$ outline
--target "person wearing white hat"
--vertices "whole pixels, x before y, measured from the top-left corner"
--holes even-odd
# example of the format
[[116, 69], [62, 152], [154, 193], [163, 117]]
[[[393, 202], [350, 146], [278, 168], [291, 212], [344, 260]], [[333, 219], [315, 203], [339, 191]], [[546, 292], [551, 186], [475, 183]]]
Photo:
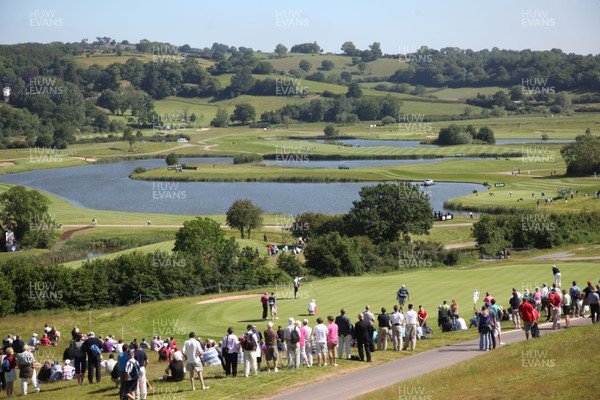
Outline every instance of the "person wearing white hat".
[[37, 339], [38, 335], [37, 333], [33, 333], [32, 336], [27, 344], [33, 348], [37, 349], [39, 346], [39, 340]]
[[75, 370], [73, 366], [71, 366], [71, 361], [72, 360], [68, 359], [64, 362], [65, 364], [62, 370], [62, 380], [72, 380], [74, 376], [74, 372]]
[[315, 315], [317, 311], [317, 307], [315, 299], [312, 299], [308, 306], [308, 311], [309, 315]]

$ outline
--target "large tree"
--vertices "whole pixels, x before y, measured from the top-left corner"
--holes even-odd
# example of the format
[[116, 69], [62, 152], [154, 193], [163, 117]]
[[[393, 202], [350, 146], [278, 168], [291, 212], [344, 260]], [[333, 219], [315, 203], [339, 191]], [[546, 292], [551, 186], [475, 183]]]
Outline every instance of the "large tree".
[[433, 217], [433, 212], [428, 196], [415, 185], [407, 184], [379, 184], [375, 186], [364, 186], [360, 192], [360, 200], [353, 202], [353, 207], [344, 217], [344, 221], [349, 232], [354, 235], [364, 235], [370, 238], [373, 242], [378, 243], [396, 241], [401, 235], [404, 240], [409, 240], [409, 234], [427, 234], [432, 225]]
[[[28, 232], [37, 225], [41, 224], [48, 225], [47, 222], [50, 221], [48, 214], [48, 210], [49, 200], [38, 191], [34, 189], [28, 190], [22, 186], [14, 186], [0, 195], [0, 219], [2, 230], [7, 231], [12, 230], [17, 241], [21, 241]], [[2, 240], [4, 243], [4, 234]]]
[[242, 103], [236, 105], [233, 113], [231, 117], [231, 121], [238, 121], [243, 124], [245, 124], [254, 120], [256, 116], [256, 112], [254, 107], [248, 103]]
[[567, 174], [570, 175], [588, 176], [594, 173], [599, 174], [600, 172], [600, 137], [597, 137], [590, 134], [576, 136], [576, 142], [567, 144], [563, 147], [560, 152], [567, 166]]
[[244, 239], [244, 231], [246, 231], [248, 239], [251, 239], [251, 230], [261, 228], [263, 219], [262, 214], [262, 209], [253, 205], [252, 201], [245, 199], [236, 200], [231, 206], [226, 213], [226, 222], [231, 228], [240, 230], [241, 238]]
[[185, 253], [210, 261], [216, 258], [221, 259], [225, 256], [224, 251], [227, 249], [231, 250], [235, 248], [236, 252], [233, 256], [237, 255], [237, 246], [234, 238], [228, 238], [220, 227], [219, 223], [209, 218], [203, 217], [197, 217], [192, 220], [186, 221], [176, 234], [176, 239], [173, 251]]

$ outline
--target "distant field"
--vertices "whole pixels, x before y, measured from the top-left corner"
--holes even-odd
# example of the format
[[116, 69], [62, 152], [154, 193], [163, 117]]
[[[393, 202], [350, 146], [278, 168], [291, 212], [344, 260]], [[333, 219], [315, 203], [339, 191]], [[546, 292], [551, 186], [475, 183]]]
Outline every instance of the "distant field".
[[354, 77], [377, 76], [389, 76], [395, 73], [399, 69], [404, 69], [406, 65], [395, 58], [392, 59], [382, 58], [366, 64], [367, 68], [362, 75], [356, 65], [352, 65], [352, 58], [347, 56], [327, 54], [303, 54], [289, 53], [285, 58], [271, 58], [267, 60], [278, 70], [287, 72], [291, 69], [298, 69], [300, 60], [306, 60], [311, 63], [312, 68], [308, 73], [315, 73], [321, 66], [321, 62], [325, 60], [332, 61], [336, 67], [328, 71], [322, 71], [326, 76], [333, 73], [338, 75], [345, 70], [352, 73]]
[[[96, 51], [93, 55], [88, 56], [88, 54], [74, 57], [75, 62], [79, 65], [85, 68], [95, 64], [105, 67], [114, 63], [120, 63], [124, 64], [128, 59], [133, 58], [138, 59], [143, 62], [146, 63], [154, 61], [153, 54], [148, 53], [128, 52], [124, 52], [122, 56], [117, 56], [116, 53], [112, 53], [104, 54]], [[199, 58], [195, 58], [198, 64], [206, 68], [214, 64], [214, 61]]]
[[445, 88], [441, 89], [433, 88], [427, 88], [427, 94], [435, 96], [440, 99], [455, 100], [459, 100], [463, 101], [468, 98], [474, 97], [478, 94], [491, 95], [499, 91], [507, 91], [507, 88], [495, 87], [480, 87], [476, 88]]

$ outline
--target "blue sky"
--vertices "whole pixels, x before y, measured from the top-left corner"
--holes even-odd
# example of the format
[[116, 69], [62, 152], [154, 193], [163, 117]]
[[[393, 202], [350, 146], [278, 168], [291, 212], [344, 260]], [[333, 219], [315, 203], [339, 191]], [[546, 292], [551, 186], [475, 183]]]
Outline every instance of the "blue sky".
[[395, 53], [425, 45], [432, 48], [453, 47], [477, 50], [485, 48], [548, 50], [554, 48], [581, 54], [600, 54], [600, 0], [515, 0], [491, 1], [479, 0], [363, 1], [314, 0], [202, 1], [163, 0], [127, 1], [104, 0], [100, 2], [55, 0], [0, 0], [0, 44], [30, 42], [79, 42], [83, 37], [93, 41], [97, 35], [135, 42], [145, 38], [180, 45], [187, 43], [193, 47], [209, 47], [214, 42], [272, 52], [278, 42], [290, 48], [293, 44], [317, 41], [326, 52], [339, 52], [342, 42], [351, 41], [361, 50], [377, 40], [385, 53]]

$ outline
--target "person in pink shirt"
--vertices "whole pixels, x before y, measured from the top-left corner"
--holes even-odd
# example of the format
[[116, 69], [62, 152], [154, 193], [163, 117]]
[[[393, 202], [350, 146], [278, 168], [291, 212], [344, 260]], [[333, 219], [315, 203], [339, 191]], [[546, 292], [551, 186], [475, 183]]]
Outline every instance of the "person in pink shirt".
[[297, 350], [300, 354], [300, 363], [295, 367], [298, 368], [303, 364], [303, 360], [305, 360], [307, 356], [305, 347], [306, 341], [306, 330], [302, 328], [302, 321], [296, 319], [295, 323], [296, 327], [299, 332], [300, 339], [298, 343], [298, 350]]
[[329, 363], [333, 366], [337, 366], [337, 355], [338, 333], [338, 326], [334, 322], [334, 316], [328, 316], [327, 318], [329, 323], [327, 327], [328, 332], [327, 337], [327, 343]]
[[490, 292], [486, 292], [486, 295], [484, 299], [484, 303], [488, 308], [491, 304], [491, 301], [493, 297], [488, 293]]
[[532, 295], [535, 305], [535, 309], [538, 311], [542, 310], [541, 309], [541, 302], [542, 296], [539, 287], [536, 287], [534, 292]]

